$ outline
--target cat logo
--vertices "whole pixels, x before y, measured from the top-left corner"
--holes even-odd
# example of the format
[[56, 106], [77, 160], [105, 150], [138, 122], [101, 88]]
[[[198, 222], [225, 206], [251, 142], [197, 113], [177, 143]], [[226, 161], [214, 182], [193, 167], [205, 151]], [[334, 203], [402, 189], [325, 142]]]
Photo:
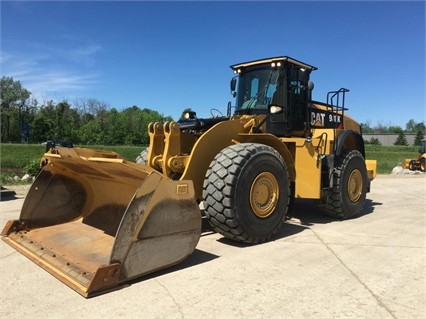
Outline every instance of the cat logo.
[[319, 127], [317, 126], [323, 127], [324, 125], [324, 123], [325, 113], [321, 113], [311, 112], [311, 126]]
[[313, 111], [311, 113], [311, 119], [310, 123], [312, 127], [331, 127], [338, 128], [341, 123], [342, 115], [340, 114], [334, 113], [327, 111], [323, 112]]

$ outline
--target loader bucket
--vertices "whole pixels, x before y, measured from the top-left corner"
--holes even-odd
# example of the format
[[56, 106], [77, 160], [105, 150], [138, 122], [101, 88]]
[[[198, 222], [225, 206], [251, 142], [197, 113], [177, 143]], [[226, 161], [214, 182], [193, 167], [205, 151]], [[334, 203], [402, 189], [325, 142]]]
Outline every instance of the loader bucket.
[[45, 165], [36, 178], [25, 200], [18, 220], [8, 221], [1, 234], [4, 241], [8, 244], [83, 296], [88, 297], [111, 290], [132, 279], [178, 263], [192, 253], [199, 240], [201, 232], [201, 216], [191, 181], [174, 181], [146, 166], [129, 162], [119, 157], [117, 153], [75, 148], [57, 148], [44, 155], [42, 161]]

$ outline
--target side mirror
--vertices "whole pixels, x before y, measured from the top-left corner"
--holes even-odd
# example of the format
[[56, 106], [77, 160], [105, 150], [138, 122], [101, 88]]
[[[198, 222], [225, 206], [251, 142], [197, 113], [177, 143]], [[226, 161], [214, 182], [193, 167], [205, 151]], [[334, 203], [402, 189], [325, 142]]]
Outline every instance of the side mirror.
[[230, 88], [231, 92], [235, 92], [237, 80], [236, 77], [233, 77], [230, 82]]
[[312, 92], [314, 88], [314, 84], [313, 82], [309, 80], [308, 83], [308, 103], [312, 101]]

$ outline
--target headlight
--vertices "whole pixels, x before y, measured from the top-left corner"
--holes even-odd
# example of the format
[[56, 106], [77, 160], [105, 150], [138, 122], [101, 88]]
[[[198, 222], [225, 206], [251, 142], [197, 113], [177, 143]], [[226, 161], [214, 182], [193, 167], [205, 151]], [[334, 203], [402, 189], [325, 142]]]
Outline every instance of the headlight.
[[271, 105], [273, 106], [270, 106], [269, 110], [271, 114], [275, 114], [280, 113], [283, 111], [283, 107], [275, 105]]
[[186, 119], [195, 119], [196, 117], [196, 112], [192, 112], [194, 111], [190, 112], [187, 112], [182, 116]]

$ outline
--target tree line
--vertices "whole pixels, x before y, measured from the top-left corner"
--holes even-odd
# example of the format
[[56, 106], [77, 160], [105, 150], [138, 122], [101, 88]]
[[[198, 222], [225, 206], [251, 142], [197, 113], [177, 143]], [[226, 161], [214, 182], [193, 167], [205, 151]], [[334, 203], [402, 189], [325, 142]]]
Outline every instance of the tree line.
[[425, 132], [425, 126], [424, 121], [420, 122], [416, 122], [414, 119], [410, 119], [406, 124], [405, 129], [400, 126], [396, 126], [392, 125], [387, 126], [382, 123], [378, 122], [377, 124], [373, 126], [370, 121], [362, 124], [362, 129], [363, 133], [374, 134], [398, 134], [402, 132], [410, 134], [416, 134], [418, 131]]
[[[149, 145], [149, 138], [147, 127], [150, 122], [161, 122], [174, 120], [169, 116], [165, 117], [162, 113], [146, 108], [141, 108], [135, 105], [120, 111], [115, 108], [110, 108], [106, 103], [93, 99], [78, 99], [72, 104], [66, 100], [56, 103], [50, 100], [40, 104], [36, 99], [30, 99], [31, 93], [21, 85], [20, 81], [16, 81], [11, 77], [3, 76], [0, 80], [1, 106], [1, 142], [41, 143], [50, 140], [69, 140], [75, 144], [90, 145]], [[363, 133], [374, 133], [378, 134], [389, 133], [399, 134], [398, 145], [406, 145], [407, 141], [404, 134], [415, 133], [416, 137], [414, 145], [419, 145], [424, 136], [425, 130], [425, 124], [411, 119], [406, 125], [405, 130], [398, 126], [387, 126], [380, 123], [373, 127], [370, 122], [362, 124]], [[376, 144], [377, 140], [367, 141]], [[190, 109], [186, 108], [183, 112]]]
[[2, 77], [0, 81], [1, 99], [1, 142], [41, 143], [50, 140], [66, 140], [71, 141], [75, 144], [88, 145], [149, 145], [149, 138], [147, 127], [150, 122], [158, 122], [171, 121], [172, 118], [147, 108], [142, 109], [136, 105], [119, 111], [115, 108], [110, 108], [106, 103], [93, 99], [78, 99], [72, 104], [66, 100], [56, 103], [51, 100], [41, 104], [35, 99], [29, 99], [31, 93], [21, 85], [20, 81], [15, 81], [10, 77]]
[[[424, 122], [417, 122], [413, 119], [411, 119], [406, 123], [406, 127], [404, 131], [400, 126], [386, 126], [380, 123], [373, 127], [372, 127], [370, 123], [366, 123], [362, 124], [362, 132], [368, 134], [398, 134], [396, 141], [395, 140], [394, 145], [398, 145], [407, 146], [409, 145], [405, 134], [415, 134], [415, 137], [413, 145], [417, 146], [421, 145], [421, 142], [424, 138], [425, 132], [426, 130]], [[381, 145], [379, 139], [373, 137], [369, 140], [365, 140], [366, 144], [370, 144]]]

